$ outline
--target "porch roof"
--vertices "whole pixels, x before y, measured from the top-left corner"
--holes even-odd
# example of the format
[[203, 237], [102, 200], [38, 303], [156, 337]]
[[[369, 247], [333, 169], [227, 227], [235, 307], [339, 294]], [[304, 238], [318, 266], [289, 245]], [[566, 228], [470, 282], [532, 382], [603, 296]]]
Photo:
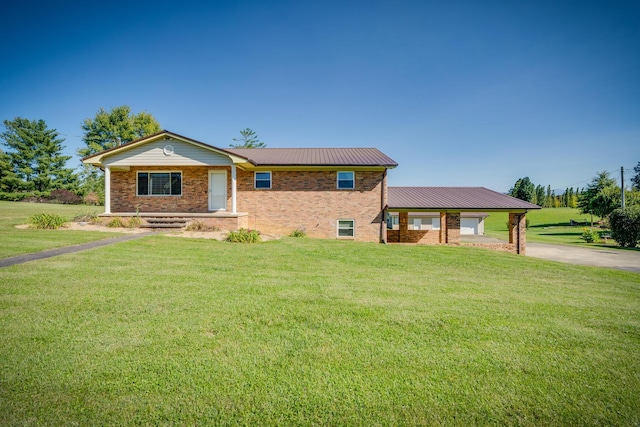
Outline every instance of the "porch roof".
[[508, 211], [523, 211], [541, 208], [537, 205], [482, 187], [388, 187], [388, 198], [387, 209], [392, 210], [456, 210]]

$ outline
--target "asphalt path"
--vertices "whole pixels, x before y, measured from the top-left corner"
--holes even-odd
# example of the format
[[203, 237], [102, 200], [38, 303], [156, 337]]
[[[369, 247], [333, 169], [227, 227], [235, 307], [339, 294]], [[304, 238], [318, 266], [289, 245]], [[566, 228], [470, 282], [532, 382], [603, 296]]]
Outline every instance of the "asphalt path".
[[0, 268], [48, 258], [65, 254], [77, 252], [104, 246], [141, 238], [154, 233], [152, 232], [144, 232], [146, 233], [131, 234], [123, 236], [114, 237], [82, 244], [58, 248], [35, 253], [28, 254], [2, 259], [0, 259]]
[[636, 250], [630, 250], [599, 248], [583, 248], [571, 246], [527, 242], [526, 249], [526, 256], [567, 263], [612, 268], [640, 273], [640, 251]]

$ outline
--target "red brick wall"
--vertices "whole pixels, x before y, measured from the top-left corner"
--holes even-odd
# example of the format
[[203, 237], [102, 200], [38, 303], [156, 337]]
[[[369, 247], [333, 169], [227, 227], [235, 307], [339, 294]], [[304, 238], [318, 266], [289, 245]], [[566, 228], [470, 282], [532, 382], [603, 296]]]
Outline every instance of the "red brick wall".
[[272, 171], [272, 189], [254, 189], [254, 173], [237, 169], [237, 211], [248, 212], [249, 227], [268, 233], [287, 234], [298, 228], [303, 228], [310, 237], [337, 238], [337, 220], [342, 219], [355, 219], [355, 240], [375, 242], [379, 242], [382, 217], [381, 205], [383, 172], [355, 172], [355, 190], [340, 190], [336, 189], [337, 171]]
[[[379, 242], [382, 217], [381, 205], [383, 172], [355, 172], [355, 190], [337, 190], [337, 171], [272, 171], [272, 189], [254, 189], [254, 173], [237, 169], [237, 212], [246, 212], [250, 215], [240, 223], [266, 233], [287, 234], [298, 228], [304, 228], [310, 237], [337, 238], [337, 220], [342, 219], [355, 219], [355, 240]], [[112, 212], [135, 212], [137, 206], [140, 212], [159, 212], [208, 213], [208, 171], [214, 169], [227, 169], [228, 186], [227, 193], [227, 211], [231, 211], [231, 167], [174, 167], [168, 168], [132, 167], [130, 171], [125, 172], [111, 171], [111, 202]], [[136, 171], [151, 171], [155, 170], [173, 170], [182, 172], [182, 196], [136, 196]]]
[[[230, 167], [165, 167], [161, 168], [147, 167], [132, 167], [130, 171], [123, 172], [117, 171], [111, 171], [111, 212], [135, 212], [138, 206], [141, 213], [148, 212], [159, 212], [204, 213], [208, 212], [208, 171], [217, 169], [227, 170], [228, 182], [227, 197], [228, 210], [231, 202]], [[137, 196], [136, 179], [138, 171], [154, 171], [157, 170], [182, 172], [182, 196]]]

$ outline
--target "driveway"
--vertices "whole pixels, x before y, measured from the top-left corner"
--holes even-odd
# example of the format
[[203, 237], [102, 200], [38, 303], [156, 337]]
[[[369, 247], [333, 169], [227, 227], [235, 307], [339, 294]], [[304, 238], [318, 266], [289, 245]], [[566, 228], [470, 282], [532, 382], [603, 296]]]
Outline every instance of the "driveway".
[[526, 251], [526, 256], [533, 257], [567, 263], [612, 268], [640, 273], [640, 251], [634, 250], [607, 249], [605, 248], [584, 248], [560, 245], [527, 242]]

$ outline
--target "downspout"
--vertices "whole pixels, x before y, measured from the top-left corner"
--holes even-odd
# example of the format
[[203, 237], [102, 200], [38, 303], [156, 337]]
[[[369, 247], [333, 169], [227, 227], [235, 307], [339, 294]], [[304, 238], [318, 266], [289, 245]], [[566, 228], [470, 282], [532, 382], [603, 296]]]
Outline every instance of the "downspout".
[[387, 243], [386, 222], [386, 218], [387, 184], [387, 168], [384, 168], [381, 186], [381, 211], [380, 234], [380, 239], [381, 243], [385, 244]]

